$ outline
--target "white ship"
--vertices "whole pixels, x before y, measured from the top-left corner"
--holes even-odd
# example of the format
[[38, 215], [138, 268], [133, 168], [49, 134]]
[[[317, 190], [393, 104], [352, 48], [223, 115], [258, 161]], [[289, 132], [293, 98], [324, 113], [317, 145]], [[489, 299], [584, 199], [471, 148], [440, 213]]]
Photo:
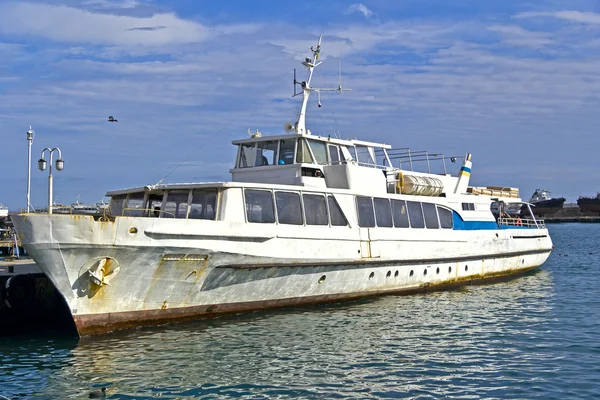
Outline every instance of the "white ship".
[[302, 103], [296, 123], [285, 123], [286, 134], [264, 137], [257, 132], [248, 138], [232, 142], [238, 150], [230, 182], [150, 185], [106, 193], [111, 198], [108, 218], [79, 215], [20, 214], [13, 219], [21, 238], [24, 247], [64, 297], [80, 335], [232, 312], [301, 304], [335, 301], [375, 295], [433, 290], [503, 278], [533, 270], [546, 261], [553, 247], [546, 226], [531, 215], [527, 218], [495, 218], [490, 209], [492, 202], [523, 203], [514, 189], [470, 188], [471, 154], [466, 155], [457, 176], [419, 172], [393, 166], [392, 160], [405, 161], [399, 165], [410, 166], [418, 155], [386, 144], [313, 135], [304, 123], [310, 94], [326, 90], [310, 87], [314, 68], [318, 66], [321, 40], [302, 63], [308, 72], [306, 81], [296, 83], [301, 86]]
[[7, 207], [0, 203], [0, 218], [8, 217], [9, 211], [8, 207]]

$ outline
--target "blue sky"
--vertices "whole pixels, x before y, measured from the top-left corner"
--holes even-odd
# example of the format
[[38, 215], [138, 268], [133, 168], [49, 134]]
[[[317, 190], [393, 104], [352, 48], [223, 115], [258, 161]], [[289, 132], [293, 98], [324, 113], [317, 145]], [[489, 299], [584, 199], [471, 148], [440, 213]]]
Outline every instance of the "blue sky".
[[[600, 106], [600, 3], [596, 0], [543, 1], [433, 0], [314, 1], [290, 2], [274, 1], [118, 0], [0, 1], [0, 135], [3, 165], [0, 181], [0, 201], [15, 210], [25, 206], [27, 147], [25, 133], [31, 124], [36, 133], [33, 149], [34, 163], [43, 147], [61, 147], [66, 170], [54, 173], [56, 202], [98, 202], [108, 190], [156, 183], [183, 162], [164, 182], [228, 180], [236, 152], [230, 140], [247, 137], [248, 128], [268, 134], [282, 134], [284, 121], [295, 121], [299, 98], [291, 99], [293, 69], [323, 33], [322, 65], [315, 73], [314, 86], [337, 86], [338, 65], [341, 58], [344, 84], [353, 90], [342, 95], [323, 96], [323, 109], [316, 108], [316, 98], [309, 106], [307, 124], [313, 133], [327, 135], [332, 133], [450, 155], [473, 153], [472, 184], [518, 186], [524, 199], [538, 186], [574, 201], [580, 195], [592, 195], [600, 189]], [[43, 208], [47, 198], [47, 172], [32, 170], [32, 204]], [[107, 123], [107, 115], [114, 115], [120, 122]]]

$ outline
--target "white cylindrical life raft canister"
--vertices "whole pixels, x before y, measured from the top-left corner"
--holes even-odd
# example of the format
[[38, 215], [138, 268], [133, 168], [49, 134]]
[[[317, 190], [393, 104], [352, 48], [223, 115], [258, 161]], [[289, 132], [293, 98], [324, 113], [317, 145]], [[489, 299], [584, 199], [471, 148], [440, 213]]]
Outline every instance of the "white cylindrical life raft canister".
[[408, 175], [404, 174], [402, 177], [401, 193], [411, 195], [434, 196], [439, 196], [443, 191], [444, 187], [442, 181], [439, 179], [431, 177]]

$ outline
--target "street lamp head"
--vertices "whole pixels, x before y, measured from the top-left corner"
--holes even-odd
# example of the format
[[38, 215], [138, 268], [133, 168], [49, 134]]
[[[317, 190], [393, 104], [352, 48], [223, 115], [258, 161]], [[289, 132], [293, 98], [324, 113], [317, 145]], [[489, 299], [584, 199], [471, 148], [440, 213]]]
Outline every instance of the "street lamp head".
[[38, 160], [38, 169], [42, 171], [44, 171], [46, 169], [47, 163], [45, 159], [42, 158]]
[[56, 162], [56, 167], [57, 171], [62, 171], [64, 168], [64, 160], [60, 159], [57, 159]]
[[29, 141], [33, 141], [35, 134], [30, 125], [30, 129], [27, 132], [27, 140]]

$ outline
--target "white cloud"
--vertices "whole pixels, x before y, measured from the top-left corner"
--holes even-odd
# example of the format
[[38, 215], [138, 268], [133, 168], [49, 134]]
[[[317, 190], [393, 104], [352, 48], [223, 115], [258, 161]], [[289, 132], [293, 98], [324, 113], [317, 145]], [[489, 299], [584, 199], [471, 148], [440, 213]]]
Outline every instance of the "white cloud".
[[139, 1], [133, 0], [119, 0], [115, 1], [107, 0], [84, 0], [81, 5], [88, 6], [92, 6], [93, 8], [112, 9], [129, 9], [134, 8], [140, 5]]
[[583, 12], [572, 10], [567, 10], [563, 11], [543, 12], [525, 12], [515, 15], [515, 18], [527, 18], [546, 17], [559, 19], [571, 22], [574, 22], [590, 24], [600, 24], [600, 14], [591, 12]]
[[360, 3], [356, 3], [349, 6], [347, 12], [350, 13], [358, 12], [363, 14], [366, 19], [370, 18], [373, 14], [373, 12], [367, 8], [364, 4]]
[[[140, 17], [122, 16], [92, 12], [71, 7], [29, 3], [17, 3], [12, 2], [0, 4], [0, 32], [6, 34], [32, 35], [46, 38], [51, 40], [70, 43], [86, 43], [104, 45], [133, 46], [137, 45], [148, 46], [160, 46], [176, 44], [200, 42], [207, 39], [211, 34], [210, 30], [201, 24], [191, 21], [182, 19], [171, 13], [157, 14], [147, 17]], [[161, 29], [151, 29], [156, 27], [161, 27]]]
[[501, 35], [505, 44], [517, 46], [540, 48], [553, 43], [553, 39], [550, 39], [550, 34], [546, 32], [535, 32], [527, 30], [519, 26], [511, 25], [496, 25], [486, 28], [490, 31], [495, 32]]

